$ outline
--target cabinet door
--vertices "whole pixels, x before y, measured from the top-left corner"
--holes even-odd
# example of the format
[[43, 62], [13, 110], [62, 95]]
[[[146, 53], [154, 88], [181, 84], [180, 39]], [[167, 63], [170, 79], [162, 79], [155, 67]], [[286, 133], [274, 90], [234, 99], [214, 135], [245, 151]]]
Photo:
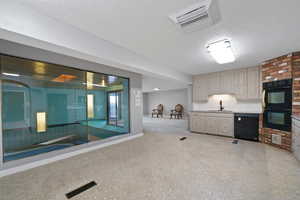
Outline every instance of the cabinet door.
[[229, 71], [225, 71], [220, 73], [220, 93], [229, 94], [235, 93], [234, 92], [234, 85], [233, 81], [234, 77], [234, 71], [230, 70]]
[[206, 119], [207, 120], [206, 123], [207, 129], [206, 133], [214, 134], [218, 134], [218, 128], [219, 124], [218, 121], [218, 117], [207, 116]]
[[207, 87], [207, 81], [206, 76], [202, 75], [203, 76], [197, 76], [193, 78], [193, 102], [201, 102], [206, 101], [208, 100]]
[[199, 103], [198, 94], [198, 90], [199, 92], [198, 86], [199, 88], [198, 83], [198, 79], [199, 78], [195, 77], [193, 79], [193, 87], [192, 85], [193, 89], [193, 95], [192, 93], [193, 98], [193, 102], [197, 103], [198, 101]]
[[208, 95], [210, 95], [219, 94], [220, 92], [220, 73], [218, 72], [216, 73], [212, 73], [207, 75], [208, 91]]
[[248, 80], [247, 78], [248, 86], [248, 91], [247, 89], [248, 95], [248, 99], [260, 99], [261, 94], [260, 87], [261, 83], [260, 78], [260, 71], [259, 67], [250, 67], [252, 68], [248, 68]]
[[199, 100], [200, 102], [204, 102], [208, 100], [208, 93], [207, 78], [204, 74], [203, 77], [202, 75], [199, 81]]
[[196, 132], [197, 132], [197, 127], [198, 129], [197, 125], [198, 127], [198, 114], [196, 113], [191, 113], [190, 124], [191, 131]]
[[208, 120], [209, 120], [207, 116], [206, 115], [202, 115], [200, 118], [199, 125], [199, 132], [204, 133], [208, 133], [209, 126], [208, 125]]
[[233, 137], [234, 136], [233, 125], [233, 118], [219, 118], [219, 123], [218, 121], [219, 127], [218, 133], [220, 134], [220, 135]]
[[248, 83], [247, 74], [247, 69], [239, 69], [234, 71], [234, 82], [235, 94], [237, 99], [247, 99], [248, 97], [248, 91], [247, 87]]
[[296, 120], [293, 120], [293, 124], [291, 125], [293, 125], [292, 130], [293, 131], [292, 136], [292, 150], [295, 156], [299, 161], [300, 159], [300, 122]]

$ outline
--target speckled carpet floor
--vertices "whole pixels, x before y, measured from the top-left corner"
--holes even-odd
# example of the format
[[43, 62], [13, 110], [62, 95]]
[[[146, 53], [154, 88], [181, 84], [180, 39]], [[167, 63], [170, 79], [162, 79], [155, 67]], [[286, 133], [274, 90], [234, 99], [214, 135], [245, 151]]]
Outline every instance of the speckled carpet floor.
[[147, 133], [143, 137], [64, 160], [6, 177], [0, 178], [0, 200], [66, 200], [65, 194], [91, 181], [96, 181], [98, 185], [72, 198], [78, 200], [176, 200], [300, 200], [300, 163], [289, 153], [263, 144], [244, 141], [240, 141], [236, 144], [232, 144], [232, 139], [205, 135], [183, 135], [188, 138], [180, 142], [180, 135]]

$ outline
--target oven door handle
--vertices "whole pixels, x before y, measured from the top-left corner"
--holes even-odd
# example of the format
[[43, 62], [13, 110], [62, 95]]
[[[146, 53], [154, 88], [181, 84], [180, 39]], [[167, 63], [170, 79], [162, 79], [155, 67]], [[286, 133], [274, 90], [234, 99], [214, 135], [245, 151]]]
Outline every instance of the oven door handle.
[[266, 90], [263, 90], [262, 95], [262, 106], [263, 112], [266, 106], [265, 97]]

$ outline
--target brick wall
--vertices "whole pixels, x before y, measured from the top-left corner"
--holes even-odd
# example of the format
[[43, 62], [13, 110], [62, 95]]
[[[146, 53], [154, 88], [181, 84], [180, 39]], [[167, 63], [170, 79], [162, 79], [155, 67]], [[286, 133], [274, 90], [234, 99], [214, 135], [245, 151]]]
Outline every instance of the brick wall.
[[295, 52], [297, 53], [293, 53], [292, 65], [293, 69], [293, 114], [298, 115], [300, 114], [300, 52]]
[[[262, 82], [267, 82], [286, 79], [293, 79], [293, 105], [292, 110], [293, 114], [300, 114], [300, 52], [299, 52], [289, 54], [273, 59], [267, 61], [263, 63], [261, 68], [262, 70]], [[292, 132], [289, 132], [267, 128], [263, 128], [263, 114], [260, 115], [259, 132], [260, 136], [259, 137], [261, 142], [264, 143], [269, 144], [276, 147], [290, 151], [291, 151]], [[281, 135], [282, 141], [282, 145], [272, 144], [272, 134]]]
[[264, 82], [277, 81], [275, 80], [291, 79], [292, 77], [292, 54], [288, 54], [288, 55], [283, 56], [273, 59], [267, 61], [262, 64], [262, 81]]

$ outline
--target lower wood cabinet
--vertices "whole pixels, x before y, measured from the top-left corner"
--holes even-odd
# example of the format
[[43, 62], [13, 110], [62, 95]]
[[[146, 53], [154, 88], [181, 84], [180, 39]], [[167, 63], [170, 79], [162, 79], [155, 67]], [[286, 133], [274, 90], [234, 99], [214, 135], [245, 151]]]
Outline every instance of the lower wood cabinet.
[[300, 161], [300, 121], [296, 119], [293, 119], [292, 126], [292, 150], [296, 158]]
[[233, 113], [218, 113], [198, 112], [192, 112], [190, 116], [190, 124], [191, 130], [192, 132], [205, 133], [219, 135], [233, 137], [234, 135], [234, 117]]

